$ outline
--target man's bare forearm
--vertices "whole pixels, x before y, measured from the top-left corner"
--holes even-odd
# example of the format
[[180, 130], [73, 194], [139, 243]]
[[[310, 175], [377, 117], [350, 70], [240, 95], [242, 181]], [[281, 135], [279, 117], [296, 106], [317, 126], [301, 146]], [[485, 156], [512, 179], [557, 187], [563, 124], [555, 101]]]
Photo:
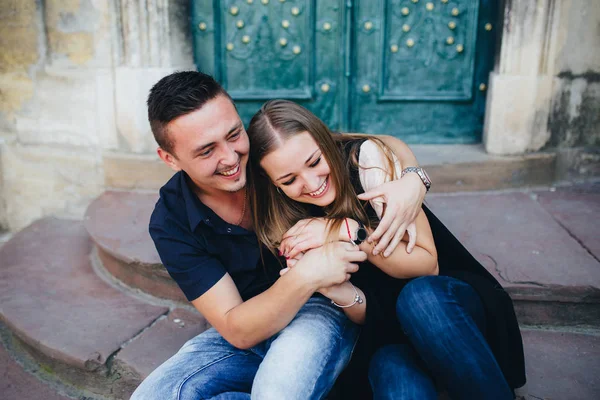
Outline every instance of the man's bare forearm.
[[291, 322], [298, 312], [314, 293], [316, 288], [295, 276], [294, 271], [290, 271], [275, 282], [269, 289], [233, 308], [226, 315], [227, 332], [223, 336], [231, 343], [238, 348], [247, 349], [269, 338], [280, 331]]

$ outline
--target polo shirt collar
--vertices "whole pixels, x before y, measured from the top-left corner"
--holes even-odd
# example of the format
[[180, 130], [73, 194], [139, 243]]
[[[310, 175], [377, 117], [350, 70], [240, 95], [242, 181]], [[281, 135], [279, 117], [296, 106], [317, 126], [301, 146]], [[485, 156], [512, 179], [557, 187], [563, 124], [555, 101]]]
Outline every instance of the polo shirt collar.
[[180, 173], [180, 182], [179, 182], [186, 209], [189, 224], [191, 231], [195, 231], [200, 222], [205, 221], [210, 221], [210, 214], [213, 214], [209, 208], [200, 201], [190, 186], [187, 175], [183, 170]]
[[247, 234], [250, 232], [241, 227], [229, 224], [223, 220], [207, 206], [203, 204], [194, 192], [191, 186], [190, 181], [187, 175], [183, 170], [180, 173], [180, 182], [179, 182], [186, 209], [189, 225], [192, 232], [194, 232], [200, 223], [202, 222], [213, 229], [218, 233], [235, 234]]

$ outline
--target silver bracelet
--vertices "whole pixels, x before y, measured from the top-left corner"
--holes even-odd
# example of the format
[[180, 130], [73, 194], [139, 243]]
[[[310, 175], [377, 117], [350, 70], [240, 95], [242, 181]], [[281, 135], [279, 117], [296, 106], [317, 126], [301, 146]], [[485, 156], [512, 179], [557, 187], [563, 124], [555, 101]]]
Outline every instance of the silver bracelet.
[[353, 306], [358, 303], [358, 304], [362, 304], [364, 302], [362, 298], [356, 288], [352, 283], [350, 283], [353, 288], [355, 292], [355, 295], [354, 300], [351, 304], [347, 305], [342, 305], [338, 304], [333, 300], [331, 300], [331, 303], [336, 306], [340, 308], [348, 308]]

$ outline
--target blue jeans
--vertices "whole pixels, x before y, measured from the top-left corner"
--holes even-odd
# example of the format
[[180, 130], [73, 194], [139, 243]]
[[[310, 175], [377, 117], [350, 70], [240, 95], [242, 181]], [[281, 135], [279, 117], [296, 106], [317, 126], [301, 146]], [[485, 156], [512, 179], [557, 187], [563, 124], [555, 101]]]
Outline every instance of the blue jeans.
[[188, 400], [211, 399], [223, 400], [246, 399], [297, 399], [301, 400], [322, 398], [329, 392], [334, 382], [349, 360], [358, 336], [358, 327], [348, 319], [342, 311], [331, 304], [329, 300], [320, 296], [313, 296], [301, 309], [288, 326], [272, 337], [250, 349], [244, 350], [232, 347], [213, 327], [190, 340], [172, 357], [150, 374], [134, 392], [131, 400]]
[[396, 310], [397, 316], [409, 340], [409, 344], [384, 346], [375, 353], [369, 365], [369, 379], [376, 399], [437, 399], [436, 383], [443, 387], [452, 399], [502, 400], [513, 399], [513, 395], [482, 333], [485, 329], [485, 316], [482, 303], [478, 295], [471, 286], [457, 279], [441, 276], [428, 276], [413, 280], [403, 289], [398, 298]]

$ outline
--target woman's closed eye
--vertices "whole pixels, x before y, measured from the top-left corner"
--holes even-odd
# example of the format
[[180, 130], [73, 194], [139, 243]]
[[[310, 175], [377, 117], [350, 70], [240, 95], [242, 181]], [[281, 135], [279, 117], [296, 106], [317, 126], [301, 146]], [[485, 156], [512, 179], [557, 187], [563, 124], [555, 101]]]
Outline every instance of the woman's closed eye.
[[[322, 158], [322, 156], [319, 156], [317, 159], [307, 166], [309, 166], [309, 168], [315, 168], [320, 162]], [[292, 184], [295, 180], [297, 178], [293, 177], [288, 180], [289, 181], [282, 182], [282, 185], [288, 186]]]
[[282, 182], [282, 185], [288, 186], [292, 184], [295, 180], [296, 178], [294, 177], [289, 180], [285, 182]]

